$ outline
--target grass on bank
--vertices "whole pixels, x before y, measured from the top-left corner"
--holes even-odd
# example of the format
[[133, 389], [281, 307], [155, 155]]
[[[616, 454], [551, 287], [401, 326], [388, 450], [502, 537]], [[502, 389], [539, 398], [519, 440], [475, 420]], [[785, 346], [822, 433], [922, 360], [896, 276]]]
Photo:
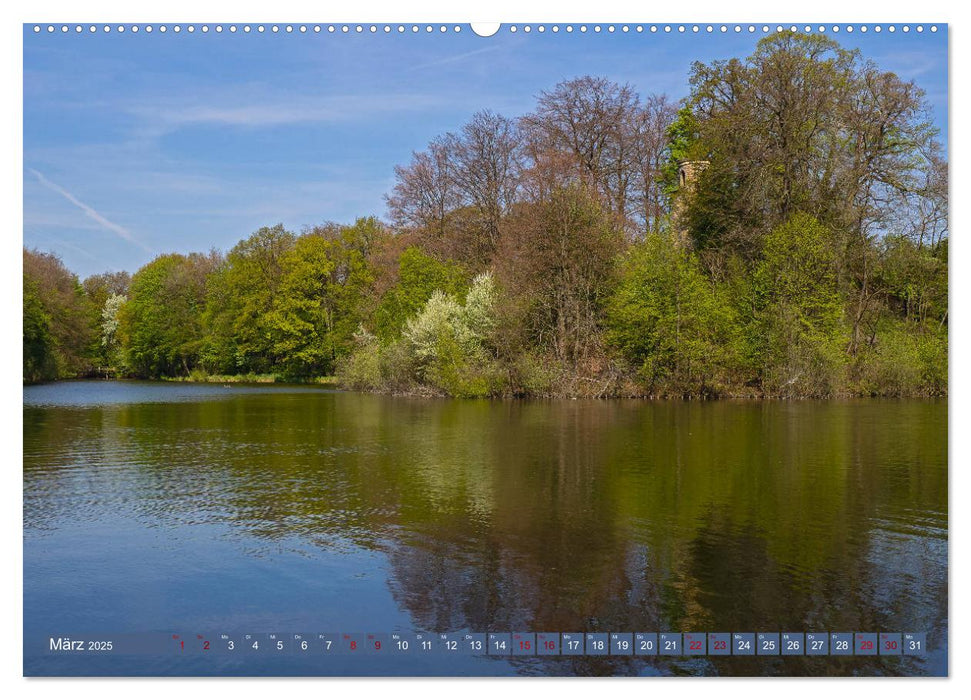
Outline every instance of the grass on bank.
[[336, 376], [322, 376], [307, 378], [293, 378], [274, 373], [264, 374], [250, 373], [231, 375], [208, 374], [201, 370], [194, 370], [187, 376], [163, 377], [163, 381], [198, 383], [223, 384], [271, 384], [276, 383], [299, 384], [311, 384], [337, 387], [339, 382]]

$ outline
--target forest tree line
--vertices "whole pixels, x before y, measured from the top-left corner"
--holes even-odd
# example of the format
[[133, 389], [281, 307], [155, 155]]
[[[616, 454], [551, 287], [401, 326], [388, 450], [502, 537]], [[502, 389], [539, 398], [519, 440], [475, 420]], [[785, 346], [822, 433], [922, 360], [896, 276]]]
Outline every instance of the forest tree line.
[[938, 395], [947, 393], [948, 168], [921, 89], [824, 37], [783, 33], [761, 40], [751, 57], [692, 65], [689, 97], [679, 104], [600, 77], [571, 78], [538, 95], [533, 112], [514, 119], [481, 111], [459, 130], [438, 137], [396, 170], [386, 223], [370, 216], [348, 225], [328, 223], [294, 233], [279, 225], [260, 229], [227, 252], [161, 255], [133, 274], [108, 273], [79, 280], [53, 255], [24, 249], [24, 381], [94, 374], [158, 378], [246, 375], [301, 381], [334, 374], [347, 388], [469, 396], [743, 396]]

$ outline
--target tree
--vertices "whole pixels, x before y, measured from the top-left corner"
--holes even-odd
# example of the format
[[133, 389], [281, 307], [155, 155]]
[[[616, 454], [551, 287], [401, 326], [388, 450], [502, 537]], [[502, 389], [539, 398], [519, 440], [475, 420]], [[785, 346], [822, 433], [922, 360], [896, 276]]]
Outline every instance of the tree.
[[104, 304], [110, 296], [115, 295], [126, 296], [131, 280], [131, 275], [123, 270], [116, 272], [107, 272], [90, 276], [84, 279], [82, 285], [86, 294], [95, 308], [99, 309], [103, 308]]
[[107, 365], [111, 367], [120, 367], [123, 363], [123, 357], [121, 351], [119, 332], [120, 321], [123, 307], [127, 300], [126, 296], [119, 294], [111, 294], [105, 302], [101, 314], [100, 343], [102, 347], [101, 357], [105, 360]]
[[480, 262], [488, 263], [498, 244], [502, 219], [519, 199], [519, 188], [524, 166], [521, 139], [516, 123], [490, 111], [482, 111], [475, 114], [452, 141], [456, 161], [455, 180], [464, 197], [476, 210], [479, 228], [482, 232], [480, 245], [485, 250]]
[[442, 239], [447, 235], [447, 222], [449, 214], [462, 205], [462, 201], [455, 175], [456, 165], [453, 149], [453, 139], [446, 135], [431, 142], [426, 151], [412, 153], [412, 162], [406, 166], [396, 166], [394, 170], [396, 182], [387, 201], [393, 223], [400, 228], [413, 228], [421, 230], [433, 238]]
[[762, 237], [797, 211], [809, 213], [841, 235], [862, 236], [882, 217], [880, 201], [888, 189], [907, 188], [914, 173], [924, 167], [919, 156], [932, 137], [922, 93], [915, 86], [860, 60], [858, 52], [845, 50], [829, 37], [783, 32], [761, 40], [751, 57], [693, 64], [690, 80], [693, 89], [688, 104], [692, 114], [693, 156], [712, 160], [698, 188], [697, 205], [710, 208], [707, 220], [717, 218], [714, 208], [730, 223], [718, 236], [708, 235], [700, 244], [717, 247], [724, 243], [753, 259], [758, 255]]
[[653, 234], [629, 250], [623, 260], [620, 280], [607, 308], [607, 341], [629, 362], [638, 369], [641, 377], [653, 391], [680, 393], [711, 393], [728, 384], [736, 361], [737, 318], [724, 289], [712, 282], [703, 272], [694, 254], [674, 245], [669, 237]]
[[561, 187], [571, 182], [589, 187], [603, 195], [609, 211], [625, 223], [628, 219], [634, 171], [632, 161], [637, 151], [637, 123], [639, 111], [639, 100], [631, 85], [618, 84], [602, 77], [584, 76], [559, 83], [551, 90], [540, 93], [535, 111], [522, 119], [529, 140], [527, 148], [539, 171], [551, 172], [562, 168], [555, 162], [564, 154], [568, 155], [569, 170], [551, 185]]
[[375, 303], [375, 283], [377, 272], [373, 260], [378, 251], [383, 249], [389, 236], [387, 228], [374, 217], [358, 218], [353, 225], [338, 227], [332, 240], [330, 256], [334, 266], [328, 279], [326, 298], [330, 322], [327, 341], [331, 370], [336, 362], [350, 351], [354, 344], [354, 335], [372, 311]]
[[23, 382], [34, 382], [57, 377], [58, 373], [55, 343], [51, 327], [51, 318], [45, 309], [37, 281], [25, 274], [23, 278]]
[[325, 300], [328, 278], [334, 266], [329, 256], [330, 242], [324, 235], [310, 233], [297, 238], [293, 246], [282, 255], [279, 265], [281, 278], [278, 291], [273, 300], [274, 305], [267, 313], [267, 325], [273, 338], [272, 353], [280, 362], [285, 372], [290, 375], [305, 376], [323, 372], [331, 354], [325, 344], [325, 339], [331, 324]]
[[633, 181], [633, 190], [640, 204], [635, 216], [645, 233], [660, 232], [667, 215], [669, 194], [665, 191], [664, 170], [669, 158], [668, 129], [676, 117], [674, 106], [665, 95], [651, 95], [643, 100], [633, 125], [635, 130], [633, 164], [635, 171]]
[[104, 313], [109, 299], [114, 296], [126, 297], [130, 283], [131, 276], [127, 271], [107, 272], [90, 276], [85, 279], [82, 284], [88, 303], [92, 344], [90, 352], [92, 359], [99, 367], [118, 366], [117, 347], [113, 344], [105, 344], [103, 334]]
[[207, 367], [221, 371], [240, 372], [267, 372], [277, 365], [278, 357], [274, 346], [279, 338], [267, 312], [275, 307], [282, 278], [282, 261], [285, 255], [294, 245], [296, 236], [279, 224], [273, 227], [263, 227], [233, 248], [210, 280], [205, 317], [206, 335], [203, 352], [203, 358]]
[[495, 383], [490, 376], [490, 367], [494, 358], [490, 351], [491, 334], [495, 323], [494, 314], [497, 292], [492, 276], [487, 273], [478, 276], [473, 280], [464, 304], [451, 295], [440, 291], [435, 291], [417, 315], [407, 320], [402, 336], [402, 342], [410, 355], [408, 365], [418, 373], [418, 379], [451, 395], [460, 396], [479, 396], [488, 394], [493, 390]]
[[281, 284], [270, 322], [274, 329], [275, 355], [281, 358], [287, 373], [298, 376], [333, 372], [339, 359], [351, 350], [355, 333], [363, 319], [365, 301], [373, 282], [373, 272], [369, 260], [372, 250], [385, 232], [375, 218], [360, 219], [352, 226], [327, 225], [314, 228], [301, 236], [281, 260]]
[[375, 332], [380, 339], [386, 342], [398, 339], [407, 318], [414, 316], [431, 297], [434, 292], [439, 291], [459, 297], [464, 295], [466, 283], [465, 273], [454, 263], [442, 262], [413, 246], [406, 249], [399, 259], [397, 283], [384, 294], [375, 310], [374, 319]]
[[622, 245], [623, 233], [603, 209], [596, 195], [581, 186], [571, 186], [553, 192], [547, 201], [522, 206], [515, 213], [505, 236], [499, 269], [500, 283], [517, 312], [506, 323], [520, 328], [530, 342], [552, 350], [558, 360], [576, 367], [597, 348], [602, 308], [610, 292], [615, 270], [614, 261]]
[[762, 384], [769, 393], [784, 395], [827, 395], [843, 390], [848, 338], [836, 269], [837, 263], [832, 233], [810, 215], [797, 213], [767, 236], [764, 247], [764, 257], [756, 268], [753, 280], [753, 315], [749, 338], [759, 365]]
[[119, 313], [119, 332], [128, 367], [135, 375], [145, 377], [188, 375], [199, 362], [203, 340], [203, 315], [206, 303], [207, 279], [220, 262], [218, 254], [212, 253], [208, 255], [193, 253], [188, 255], [170, 254], [160, 256], [141, 268], [131, 279], [129, 298]]
[[67, 269], [56, 255], [23, 248], [25, 376], [32, 381], [73, 376], [86, 373], [91, 369], [94, 338], [89, 302], [77, 277]]

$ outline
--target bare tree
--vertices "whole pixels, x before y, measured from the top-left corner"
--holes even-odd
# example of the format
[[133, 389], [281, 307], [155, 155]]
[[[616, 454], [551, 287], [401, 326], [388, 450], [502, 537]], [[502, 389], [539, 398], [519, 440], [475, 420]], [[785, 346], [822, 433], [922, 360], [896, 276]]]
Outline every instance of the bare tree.
[[668, 142], [667, 129], [676, 117], [676, 107], [666, 95], [650, 95], [645, 98], [633, 123], [635, 152], [633, 157], [634, 181], [632, 189], [640, 203], [635, 215], [645, 232], [655, 232], [660, 230], [660, 225], [667, 212], [667, 199], [661, 182], [662, 168], [668, 156], [667, 151]]
[[422, 229], [440, 238], [446, 235], [446, 225], [449, 214], [463, 203], [456, 180], [456, 165], [453, 151], [455, 137], [447, 134], [432, 141], [424, 152], [413, 152], [412, 161], [408, 166], [395, 166], [396, 183], [387, 201], [392, 221], [397, 227]]
[[531, 157], [540, 171], [555, 171], [562, 176], [562, 154], [570, 154], [574, 168], [574, 180], [593, 187], [608, 197], [613, 215], [627, 221], [633, 169], [631, 165], [636, 153], [636, 121], [638, 110], [638, 97], [629, 85], [621, 85], [601, 77], [584, 76], [559, 83], [550, 91], [540, 94], [535, 112], [523, 118], [522, 123], [531, 141], [529, 148]]
[[480, 111], [462, 129], [460, 135], [451, 137], [450, 145], [456, 161], [455, 180], [463, 198], [477, 210], [487, 241], [488, 251], [494, 251], [498, 243], [501, 220], [517, 200], [524, 163], [519, 134], [516, 123], [490, 111]]

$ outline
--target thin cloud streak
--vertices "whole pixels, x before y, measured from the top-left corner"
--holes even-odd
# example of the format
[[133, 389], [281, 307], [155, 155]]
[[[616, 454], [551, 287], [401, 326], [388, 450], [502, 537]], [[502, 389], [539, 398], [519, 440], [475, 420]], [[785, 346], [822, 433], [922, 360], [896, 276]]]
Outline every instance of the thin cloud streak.
[[183, 126], [212, 125], [235, 127], [275, 127], [298, 124], [333, 124], [359, 122], [363, 115], [374, 118], [389, 115], [396, 117], [404, 113], [416, 113], [440, 107], [448, 102], [438, 95], [416, 94], [400, 94], [355, 96], [351, 95], [337, 95], [324, 98], [295, 99], [285, 95], [264, 94], [257, 96], [251, 95], [248, 100], [241, 100], [237, 97], [209, 97], [178, 105], [168, 102], [149, 106], [143, 102], [121, 105], [117, 108], [143, 120], [142, 128], [146, 133], [158, 136]]
[[412, 66], [407, 71], [414, 71], [432, 67], [436, 67], [446, 65], [460, 61], [472, 56], [505, 48], [505, 46], [500, 44], [477, 49], [463, 53]]
[[123, 239], [138, 246], [147, 252], [152, 252], [149, 248], [135, 238], [132, 233], [124, 227], [109, 220], [94, 209], [81, 201], [67, 190], [46, 178], [43, 174], [33, 168], [28, 168], [29, 172], [33, 175], [42, 186], [60, 195], [83, 211], [85, 215], [92, 219], [104, 228], [113, 232]]

